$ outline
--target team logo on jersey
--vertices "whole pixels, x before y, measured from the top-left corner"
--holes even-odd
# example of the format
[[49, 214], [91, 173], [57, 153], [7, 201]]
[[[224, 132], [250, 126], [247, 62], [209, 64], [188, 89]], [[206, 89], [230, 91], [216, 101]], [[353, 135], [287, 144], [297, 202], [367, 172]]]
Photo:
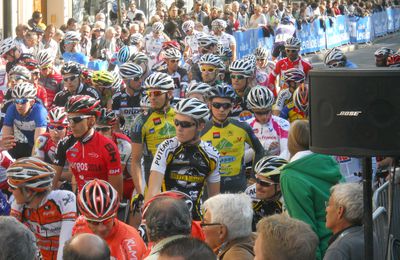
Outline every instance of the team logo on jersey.
[[68, 194], [67, 197], [63, 198], [62, 201], [64, 202], [64, 206], [65, 206], [70, 203], [74, 201], [74, 199], [72, 195], [70, 194]]
[[224, 149], [228, 149], [233, 147], [233, 144], [229, 142], [229, 141], [224, 138], [214, 147], [219, 151], [222, 151]]
[[76, 154], [75, 153], [71, 153], [69, 154], [70, 156], [75, 158], [76, 156]]
[[90, 157], [95, 158], [99, 158], [99, 155], [97, 153], [93, 152], [89, 152], [88, 155]]
[[170, 137], [175, 136], [176, 130], [175, 132], [175, 128], [174, 126], [167, 122], [166, 122], [162, 129], [159, 131], [159, 135], [165, 137], [165, 136]]
[[161, 123], [161, 118], [154, 118], [153, 121], [154, 125], [160, 125]]
[[220, 138], [220, 132], [213, 132], [213, 138], [216, 139]]
[[253, 133], [256, 134], [259, 132], [259, 129], [255, 128], [254, 130], [253, 128]]
[[149, 128], [149, 133], [152, 134], [156, 131], [154, 130], [156, 129], [152, 128], [150, 130]]
[[233, 162], [235, 159], [235, 157], [231, 156], [222, 156], [220, 159], [220, 163], [224, 163], [224, 164]]
[[250, 111], [246, 110], [242, 111], [239, 115], [239, 120], [241, 121], [245, 121], [252, 118], [253, 116], [253, 115]]

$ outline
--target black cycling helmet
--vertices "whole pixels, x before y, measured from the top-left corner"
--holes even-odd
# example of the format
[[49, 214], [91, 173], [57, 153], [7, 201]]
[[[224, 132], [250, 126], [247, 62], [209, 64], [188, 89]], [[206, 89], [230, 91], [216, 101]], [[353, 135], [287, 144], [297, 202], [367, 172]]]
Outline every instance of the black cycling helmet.
[[211, 100], [216, 97], [224, 98], [228, 98], [232, 100], [232, 101], [236, 99], [236, 94], [234, 90], [230, 85], [224, 84], [218, 84], [215, 86], [211, 87], [210, 91], [209, 92], [209, 99]]
[[69, 61], [64, 64], [61, 69], [61, 74], [63, 75], [67, 74], [71, 74], [80, 75], [82, 71], [81, 66], [80, 64], [75, 62]]

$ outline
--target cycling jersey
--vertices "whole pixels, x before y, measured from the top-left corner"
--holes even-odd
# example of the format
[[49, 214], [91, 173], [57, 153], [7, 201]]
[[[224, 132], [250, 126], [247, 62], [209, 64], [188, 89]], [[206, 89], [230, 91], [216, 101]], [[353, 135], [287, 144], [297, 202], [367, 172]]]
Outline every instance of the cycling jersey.
[[192, 200], [194, 205], [192, 209], [192, 216], [194, 220], [200, 220], [202, 214], [200, 210], [202, 193], [205, 183], [220, 183], [219, 166], [219, 153], [211, 144], [201, 141], [197, 144], [191, 145], [184, 145], [179, 142], [176, 137], [164, 141], [159, 145], [151, 167], [151, 171], [155, 171], [164, 175], [164, 179], [162, 187], [162, 191], [177, 190], [186, 193]]
[[305, 75], [307, 76], [309, 71], [312, 69], [312, 65], [299, 57], [294, 61], [292, 61], [288, 58], [286, 58], [279, 60], [276, 64], [275, 69], [271, 72], [269, 76], [269, 80], [268, 80], [270, 85], [275, 85], [276, 77], [281, 74], [285, 71], [292, 68], [297, 68], [304, 71]]
[[8, 126], [14, 129], [14, 133], [15, 139], [17, 143], [26, 143], [33, 147], [34, 143], [34, 133], [36, 128], [47, 128], [47, 111], [41, 103], [36, 102], [33, 105], [28, 115], [24, 116], [20, 115], [17, 110], [15, 104], [11, 104], [8, 108], [5, 116], [4, 123], [5, 126]]
[[286, 42], [286, 40], [294, 36], [296, 29], [294, 25], [292, 24], [280, 24], [276, 27], [275, 32], [275, 43], [282, 43]]
[[177, 71], [172, 74], [169, 74], [168, 69], [161, 70], [159, 71], [167, 74], [171, 76], [174, 81], [175, 87], [173, 92], [173, 96], [177, 98], [183, 98], [182, 94], [185, 94], [181, 92], [181, 83], [183, 82], [187, 82], [189, 81], [188, 77], [187, 72], [186, 70], [180, 67], [178, 67]]
[[4, 190], [7, 191], [8, 187], [6, 172], [7, 168], [14, 162], [14, 160], [9, 153], [5, 150], [0, 152], [0, 190]]
[[184, 39], [184, 44], [189, 50], [189, 57], [191, 57], [193, 55], [198, 53], [198, 39], [197, 41], [198, 35], [199, 34], [197, 31], [193, 31], [193, 34], [191, 35], [187, 35]]
[[256, 232], [256, 226], [259, 221], [264, 217], [276, 214], [278, 214], [282, 213], [283, 205], [283, 197], [278, 198], [280, 199], [268, 201], [269, 200], [261, 200], [256, 198], [256, 184], [253, 184], [247, 188], [245, 192], [252, 200], [253, 212], [252, 230]]
[[54, 164], [55, 155], [57, 147], [57, 144], [53, 142], [48, 132], [45, 133], [39, 136], [37, 140], [35, 140], [35, 144], [34, 149], [33, 156], [39, 158], [48, 163], [53, 164]]
[[63, 90], [63, 91], [56, 94], [53, 101], [53, 105], [56, 106], [64, 107], [70, 97], [74, 95], [88, 95], [98, 100], [100, 100], [100, 95], [97, 90], [84, 84], [79, 84], [81, 85], [77, 88], [76, 93], [71, 93], [71, 92], [67, 90]]
[[[229, 191], [233, 192], [244, 191], [246, 184], [244, 169], [244, 163], [245, 143], [249, 144], [255, 151], [255, 163], [264, 156], [264, 149], [248, 124], [244, 122], [240, 122], [234, 119], [228, 118], [224, 123], [220, 124], [212, 120], [206, 123], [206, 125], [201, 134], [201, 139], [213, 145], [220, 152], [220, 174], [222, 178], [221, 181], [221, 192]], [[231, 183], [229, 178], [236, 177], [241, 178], [235, 180], [235, 183]]]
[[132, 132], [134, 125], [135, 118], [139, 115], [141, 110], [140, 103], [141, 96], [140, 92], [135, 92], [133, 96], [129, 95], [126, 91], [122, 91], [114, 94], [113, 99], [112, 109], [121, 119], [122, 130], [125, 135], [130, 136]]
[[79, 192], [81, 190], [85, 183], [96, 178], [102, 180], [109, 181], [107, 176], [122, 175], [120, 156], [117, 146], [113, 141], [95, 131], [93, 134], [89, 134], [81, 140], [77, 140], [73, 135], [69, 135], [62, 139], [58, 144], [54, 161], [55, 165], [62, 167], [64, 167], [66, 161], [68, 161], [71, 170], [76, 180]]
[[345, 66], [347, 68], [354, 68], [352, 69], [358, 68], [358, 66], [349, 60], [347, 60]]
[[39, 83], [40, 84], [34, 84], [34, 86], [35, 86], [37, 90], [37, 94], [36, 96], [39, 100], [40, 98], [41, 103], [46, 107], [47, 107], [47, 93], [45, 88]]
[[128, 136], [125, 135], [121, 133], [114, 132], [112, 135], [112, 139], [117, 146], [118, 150], [120, 154], [121, 161], [121, 165], [125, 165], [125, 167], [123, 171], [123, 197], [130, 200], [134, 189], [133, 181], [130, 173], [131, 171], [131, 157], [132, 149], [131, 142]]
[[83, 54], [79, 52], [73, 52], [75, 53], [69, 52], [65, 52], [62, 54], [62, 58], [63, 58], [65, 62], [70, 62], [68, 61], [76, 62], [85, 66], [86, 67], [87, 67], [89, 62], [89, 58]]
[[[262, 145], [265, 150], [266, 154], [270, 156], [275, 155], [285, 159], [289, 159], [289, 155], [287, 143], [288, 143], [288, 133], [290, 126], [288, 121], [279, 117], [272, 115], [270, 120], [265, 124], [260, 124], [255, 117], [246, 121], [249, 124], [257, 138], [259, 139]], [[250, 149], [246, 151], [246, 157], [248, 157], [247, 153], [254, 153]]]
[[[116, 218], [114, 218], [114, 225], [109, 235], [105, 238], [103, 238], [106, 242], [110, 249], [111, 259], [126, 260], [143, 259], [144, 255], [146, 251], [146, 246], [143, 241], [138, 232], [135, 228], [124, 223]], [[92, 230], [90, 229], [84, 216], [80, 216], [76, 221], [72, 231], [73, 235], [84, 233], [94, 234]]]
[[227, 34], [229, 33], [222, 32], [221, 35], [217, 36], [218, 35], [213, 35], [218, 39], [219, 45], [220, 43], [223, 47], [228, 48], [230, 49], [232, 45], [235, 45], [236, 47], [236, 41], [233, 35]]
[[26, 225], [35, 235], [37, 239], [37, 244], [44, 259], [62, 259], [62, 253], [64, 242], [70, 238], [73, 225], [76, 218], [76, 201], [75, 194], [69, 191], [63, 190], [56, 190], [50, 192], [42, 201], [37, 209], [29, 208], [22, 204], [17, 204], [15, 200], [12, 202], [11, 216], [13, 216]]
[[152, 32], [147, 35], [144, 38], [145, 47], [144, 48], [150, 59], [149, 63], [149, 67], [150, 67], [158, 61], [158, 56], [162, 49], [162, 44], [167, 40], [162, 32], [157, 38], [154, 37]]
[[295, 121], [296, 120], [302, 119], [306, 119], [307, 117], [304, 112], [300, 110], [296, 107], [295, 106], [293, 101], [290, 101], [282, 110], [280, 113], [280, 117], [285, 119], [289, 121], [291, 123]]
[[277, 98], [273, 107], [273, 110], [283, 111], [282, 110], [286, 104], [287, 105], [292, 99], [292, 94], [289, 89], [290, 88], [285, 88], [287, 89], [282, 89], [279, 93]]

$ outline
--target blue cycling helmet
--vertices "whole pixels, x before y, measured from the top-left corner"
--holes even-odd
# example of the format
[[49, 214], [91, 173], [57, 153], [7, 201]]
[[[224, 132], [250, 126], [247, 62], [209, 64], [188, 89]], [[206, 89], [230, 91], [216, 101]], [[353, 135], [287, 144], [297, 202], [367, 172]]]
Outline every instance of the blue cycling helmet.
[[228, 98], [232, 100], [232, 101], [236, 99], [236, 94], [234, 90], [230, 85], [224, 84], [217, 84], [217, 85], [210, 88], [209, 95], [209, 99], [211, 100], [216, 97], [224, 98]]
[[[132, 56], [134, 54], [137, 52], [137, 49], [135, 47], [131, 46], [124, 45], [119, 51], [117, 55], [117, 59], [120, 64], [123, 64], [127, 62]], [[136, 49], [136, 51], [134, 50]]]

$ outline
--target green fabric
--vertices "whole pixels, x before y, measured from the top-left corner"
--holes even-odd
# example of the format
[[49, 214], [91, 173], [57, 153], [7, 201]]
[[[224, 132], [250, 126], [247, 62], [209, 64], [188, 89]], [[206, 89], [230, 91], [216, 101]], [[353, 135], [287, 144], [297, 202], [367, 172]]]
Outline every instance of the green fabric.
[[280, 178], [280, 182], [286, 208], [290, 216], [303, 221], [310, 225], [319, 238], [320, 242], [317, 248], [317, 259], [322, 259], [325, 252], [328, 246], [328, 241], [332, 233], [325, 226], [326, 219], [325, 202], [329, 200], [330, 192], [330, 188], [334, 185], [343, 180], [338, 164], [330, 156], [318, 154], [310, 154], [286, 165], [283, 169]]

